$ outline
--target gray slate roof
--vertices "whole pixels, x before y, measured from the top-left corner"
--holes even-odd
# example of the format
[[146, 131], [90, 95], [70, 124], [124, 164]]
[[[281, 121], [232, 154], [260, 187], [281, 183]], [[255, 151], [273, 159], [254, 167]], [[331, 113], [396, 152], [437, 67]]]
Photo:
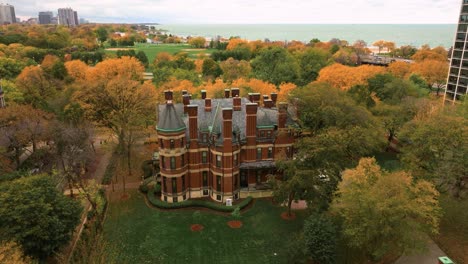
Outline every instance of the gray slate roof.
[[[223, 123], [222, 108], [233, 108], [233, 98], [220, 98], [218, 99], [212, 99], [211, 108], [211, 112], [205, 112], [205, 100], [202, 99], [190, 100], [190, 105], [198, 105], [198, 129], [202, 132], [209, 132], [211, 136], [216, 135], [216, 144], [221, 145], [223, 140], [222, 135]], [[187, 136], [189, 127], [188, 120], [188, 115], [184, 115], [184, 105], [180, 103], [173, 105], [167, 105], [165, 104], [159, 105], [159, 122], [157, 128], [159, 130], [165, 131], [185, 128]], [[235, 142], [239, 140], [244, 141], [246, 138], [246, 104], [251, 102], [246, 98], [241, 98], [241, 111], [233, 111], [232, 123], [233, 133], [233, 141]], [[278, 108], [270, 108], [258, 107], [257, 112], [257, 127], [273, 127], [278, 125]], [[288, 119], [286, 125], [296, 125], [291, 116], [292, 110], [288, 108]]]

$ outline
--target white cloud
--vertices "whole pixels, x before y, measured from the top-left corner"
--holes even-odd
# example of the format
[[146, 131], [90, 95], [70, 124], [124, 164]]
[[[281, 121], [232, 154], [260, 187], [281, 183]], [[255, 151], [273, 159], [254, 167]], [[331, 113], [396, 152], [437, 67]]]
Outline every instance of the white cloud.
[[38, 12], [49, 10], [56, 12], [59, 7], [71, 7], [78, 12], [79, 16], [98, 22], [146, 22], [169, 23], [276, 23], [309, 23], [313, 24], [324, 23], [392, 23], [396, 24], [415, 23], [427, 24], [432, 23], [456, 23], [460, 8], [460, 0], [410, 0], [393, 0], [389, 1], [375, 0], [327, 0], [323, 1], [311, 0], [174, 0], [122, 0], [118, 1], [110, 0], [51, 0], [47, 1], [31, 0], [9, 0], [10, 4], [14, 5], [17, 15], [36, 17]]

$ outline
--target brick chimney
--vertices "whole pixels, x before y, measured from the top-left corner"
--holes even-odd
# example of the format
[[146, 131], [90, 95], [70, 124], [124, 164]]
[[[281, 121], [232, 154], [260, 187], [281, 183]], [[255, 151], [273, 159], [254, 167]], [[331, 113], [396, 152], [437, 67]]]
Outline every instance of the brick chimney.
[[224, 92], [224, 96], [225, 98], [229, 98], [230, 96], [230, 89], [225, 89]]
[[254, 93], [253, 95], [254, 101], [255, 103], [259, 103], [260, 101], [260, 93]]
[[194, 140], [195, 142], [198, 138], [198, 119], [197, 121], [198, 115], [198, 105], [188, 105], [187, 108], [187, 110], [189, 118], [189, 137], [190, 141]]
[[246, 161], [255, 161], [256, 159], [256, 144], [257, 116], [257, 112], [258, 104], [256, 103], [247, 103], [246, 106], [246, 141], [247, 148], [246, 151]]
[[278, 95], [277, 93], [272, 93], [271, 92], [270, 97], [273, 103], [273, 106], [271, 107], [276, 107]]
[[273, 106], [273, 101], [271, 99], [268, 99], [264, 100], [264, 107], [267, 108], [272, 108]]
[[233, 98], [233, 110], [236, 111], [241, 111], [241, 98], [237, 96]]
[[268, 95], [263, 95], [262, 98], [263, 96], [263, 101], [268, 100], [269, 99]]
[[173, 92], [169, 90], [165, 90], [167, 91], [164, 91], [166, 103], [168, 104], [172, 104], [173, 98]]
[[224, 142], [228, 141], [231, 142], [232, 140], [232, 121], [233, 109], [231, 108], [224, 108], [222, 109], [223, 121], [223, 129], [222, 134], [223, 132], [223, 138]]
[[185, 90], [180, 91], [182, 92], [182, 95], [185, 95], [189, 93], [187, 92], [189, 91]]
[[187, 113], [188, 108], [187, 107], [190, 103], [190, 95], [186, 94], [185, 94], [182, 96], [184, 108], [184, 113]]
[[240, 96], [240, 92], [239, 88], [232, 88], [231, 91], [231, 95], [233, 98], [238, 97]]
[[206, 99], [206, 90], [201, 90], [201, 97], [202, 99]]
[[287, 110], [288, 104], [285, 102], [281, 102], [279, 103], [278, 120], [278, 128], [284, 128], [286, 127], [287, 115]]
[[206, 98], [205, 101], [205, 111], [207, 112], [211, 112], [211, 98]]

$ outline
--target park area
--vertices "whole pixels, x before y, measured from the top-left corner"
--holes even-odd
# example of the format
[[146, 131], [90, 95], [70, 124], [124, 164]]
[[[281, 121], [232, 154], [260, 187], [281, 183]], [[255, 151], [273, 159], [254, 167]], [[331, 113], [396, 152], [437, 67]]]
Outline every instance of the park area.
[[141, 51], [145, 52], [146, 56], [148, 57], [148, 61], [151, 63], [157, 55], [157, 54], [162, 52], [166, 52], [170, 54], [175, 54], [181, 52], [186, 52], [190, 58], [195, 59], [201, 53], [210, 54], [217, 49], [196, 49], [191, 46], [187, 44], [154, 44], [140, 43], [136, 43], [134, 47], [122, 47], [110, 48], [106, 49], [106, 52], [115, 52], [119, 49], [134, 49], [136, 52]]
[[[165, 211], [148, 207], [143, 194], [131, 190], [129, 199], [114, 201], [110, 203], [104, 227], [106, 240], [113, 259], [120, 263], [283, 263], [287, 263], [287, 243], [292, 234], [301, 230], [304, 218], [303, 212], [297, 212], [297, 218], [293, 220], [285, 220], [280, 217], [284, 209], [274, 205], [267, 199], [258, 199], [248, 208], [243, 211], [240, 220], [243, 225], [239, 228], [232, 228], [227, 224], [234, 218], [229, 214], [222, 214], [212, 211], [202, 210], [194, 215], [195, 209], [188, 209]], [[192, 224], [199, 224], [204, 227], [201, 231], [193, 230]]]

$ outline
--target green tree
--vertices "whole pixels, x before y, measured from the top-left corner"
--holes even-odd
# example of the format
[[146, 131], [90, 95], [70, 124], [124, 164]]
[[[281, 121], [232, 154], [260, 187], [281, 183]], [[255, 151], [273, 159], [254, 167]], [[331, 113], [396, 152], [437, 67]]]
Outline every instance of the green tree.
[[380, 260], [388, 254], [407, 254], [422, 249], [427, 241], [427, 234], [437, 234], [439, 221], [441, 213], [437, 200], [439, 195], [431, 183], [423, 180], [414, 181], [410, 174], [402, 171], [393, 173], [382, 171], [373, 158], [362, 158], [355, 169], [348, 169], [343, 172], [343, 180], [339, 184], [335, 199], [332, 205], [333, 210], [343, 218], [343, 234], [349, 242], [350, 246], [365, 252], [369, 259], [375, 261]]
[[203, 60], [202, 68], [202, 72], [204, 76], [209, 76], [213, 78], [214, 79], [218, 77], [222, 74], [222, 71], [220, 67], [217, 62], [210, 58], [207, 58]]
[[300, 69], [299, 75], [300, 77], [298, 81], [298, 85], [306, 85], [313, 81], [317, 79], [319, 71], [324, 67], [330, 64], [331, 54], [326, 51], [322, 49], [316, 48], [310, 48], [299, 54], [298, 57]]
[[195, 48], [203, 48], [205, 47], [206, 39], [203, 37], [193, 37], [187, 42]]
[[252, 71], [252, 75], [256, 78], [261, 80], [270, 82], [276, 85], [287, 82], [292, 83], [296, 83], [298, 79], [299, 75], [299, 66], [297, 62], [291, 54], [285, 49], [281, 47], [275, 46], [273, 47], [269, 47], [261, 50], [255, 59], [251, 60]]
[[98, 40], [102, 43], [106, 41], [108, 37], [108, 32], [106, 28], [102, 26], [99, 26], [95, 31], [96, 36]]
[[408, 123], [402, 130], [400, 138], [405, 143], [402, 149], [401, 160], [406, 167], [411, 170], [415, 177], [433, 181], [441, 190], [450, 190], [455, 197], [459, 197], [461, 193], [465, 188], [463, 182], [466, 177], [466, 168], [468, 168], [468, 147], [466, 143], [468, 139], [468, 122], [466, 116], [457, 114], [455, 109], [448, 109], [444, 112], [433, 115], [426, 119], [421, 119]]
[[80, 203], [65, 196], [57, 190], [56, 184], [50, 175], [35, 175], [0, 184], [0, 230], [2, 234], [2, 239], [17, 241], [23, 248], [28, 255], [40, 258], [45, 258], [50, 255], [59, 247], [67, 243], [70, 239], [73, 231], [79, 222], [82, 209]]
[[21, 72], [26, 65], [23, 63], [17, 60], [10, 58], [4, 57], [0, 57], [0, 74], [1, 78], [12, 79], [16, 78]]
[[332, 221], [323, 215], [319, 215], [313, 214], [305, 221], [304, 226], [304, 235], [305, 245], [309, 254], [314, 262], [326, 264], [331, 263], [335, 263], [337, 248], [337, 241], [338, 233], [334, 224]]
[[138, 51], [136, 55], [136, 58], [146, 67], [148, 67], [149, 61], [145, 53], [146, 52], [140, 51]]

